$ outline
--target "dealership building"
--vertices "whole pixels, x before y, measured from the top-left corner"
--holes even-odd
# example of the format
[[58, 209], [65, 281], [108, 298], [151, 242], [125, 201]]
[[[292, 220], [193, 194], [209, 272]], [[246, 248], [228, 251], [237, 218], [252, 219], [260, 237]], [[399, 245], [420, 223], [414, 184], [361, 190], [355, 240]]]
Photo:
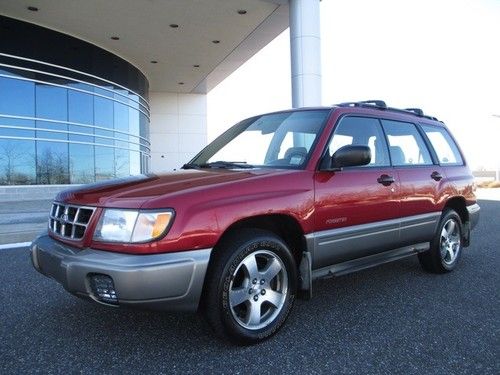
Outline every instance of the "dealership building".
[[320, 105], [319, 0], [268, 1], [264, 0], [179, 0], [175, 1], [145, 0], [33, 0], [26, 3], [15, 0], [0, 0], [0, 185], [43, 185], [80, 184], [143, 173], [169, 171], [182, 165], [207, 143], [207, 93], [290, 25], [291, 29], [291, 57], [293, 102], [295, 106]]

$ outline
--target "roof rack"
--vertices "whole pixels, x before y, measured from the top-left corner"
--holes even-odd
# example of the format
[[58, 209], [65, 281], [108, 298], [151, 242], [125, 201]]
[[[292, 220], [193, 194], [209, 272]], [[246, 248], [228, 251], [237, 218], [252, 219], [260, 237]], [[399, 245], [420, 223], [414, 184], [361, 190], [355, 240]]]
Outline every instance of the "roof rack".
[[339, 107], [358, 107], [371, 108], [407, 114], [415, 115], [424, 118], [436, 121], [440, 121], [436, 117], [425, 115], [422, 109], [418, 108], [409, 108], [401, 109], [390, 107], [388, 107], [384, 100], [366, 100], [365, 101], [349, 102], [345, 102], [335, 105]]
[[364, 100], [366, 101], [350, 102], [346, 102], [338, 104], [337, 106], [346, 107], [373, 107], [382, 109], [386, 109], [388, 108], [385, 102], [381, 100]]
[[422, 109], [418, 108], [406, 108], [403, 110], [413, 112], [420, 117], [423, 117], [424, 115], [424, 113]]

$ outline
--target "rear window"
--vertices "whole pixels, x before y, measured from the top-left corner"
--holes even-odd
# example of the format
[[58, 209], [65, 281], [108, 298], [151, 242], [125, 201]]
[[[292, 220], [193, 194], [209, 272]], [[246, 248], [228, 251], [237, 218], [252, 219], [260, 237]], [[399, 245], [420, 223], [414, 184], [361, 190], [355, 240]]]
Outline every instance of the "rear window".
[[388, 120], [382, 120], [382, 124], [388, 140], [392, 164], [396, 166], [423, 165], [432, 165], [432, 159], [423, 139], [414, 124], [410, 123]]
[[457, 146], [445, 128], [421, 124], [422, 128], [426, 134], [434, 149], [438, 158], [440, 164], [445, 165], [463, 165], [463, 160]]

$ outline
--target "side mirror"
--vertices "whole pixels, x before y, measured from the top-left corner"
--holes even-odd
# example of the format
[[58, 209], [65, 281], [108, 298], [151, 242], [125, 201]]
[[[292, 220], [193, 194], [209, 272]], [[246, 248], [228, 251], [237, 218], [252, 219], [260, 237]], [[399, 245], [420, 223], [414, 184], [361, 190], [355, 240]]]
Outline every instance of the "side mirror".
[[357, 166], [361, 166], [369, 164], [371, 160], [371, 151], [368, 146], [356, 145], [348, 145], [342, 147], [336, 151], [330, 160], [329, 170], [339, 170], [345, 167]]

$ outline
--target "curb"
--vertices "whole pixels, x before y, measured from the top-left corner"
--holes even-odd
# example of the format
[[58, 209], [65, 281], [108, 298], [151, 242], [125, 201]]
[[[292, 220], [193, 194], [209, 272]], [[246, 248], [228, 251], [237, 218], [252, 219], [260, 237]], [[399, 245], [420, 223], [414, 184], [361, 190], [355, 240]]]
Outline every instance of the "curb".
[[7, 244], [1, 244], [0, 246], [0, 250], [11, 249], [19, 248], [28, 247], [30, 246], [32, 242], [31, 241], [29, 242], [22, 242]]

